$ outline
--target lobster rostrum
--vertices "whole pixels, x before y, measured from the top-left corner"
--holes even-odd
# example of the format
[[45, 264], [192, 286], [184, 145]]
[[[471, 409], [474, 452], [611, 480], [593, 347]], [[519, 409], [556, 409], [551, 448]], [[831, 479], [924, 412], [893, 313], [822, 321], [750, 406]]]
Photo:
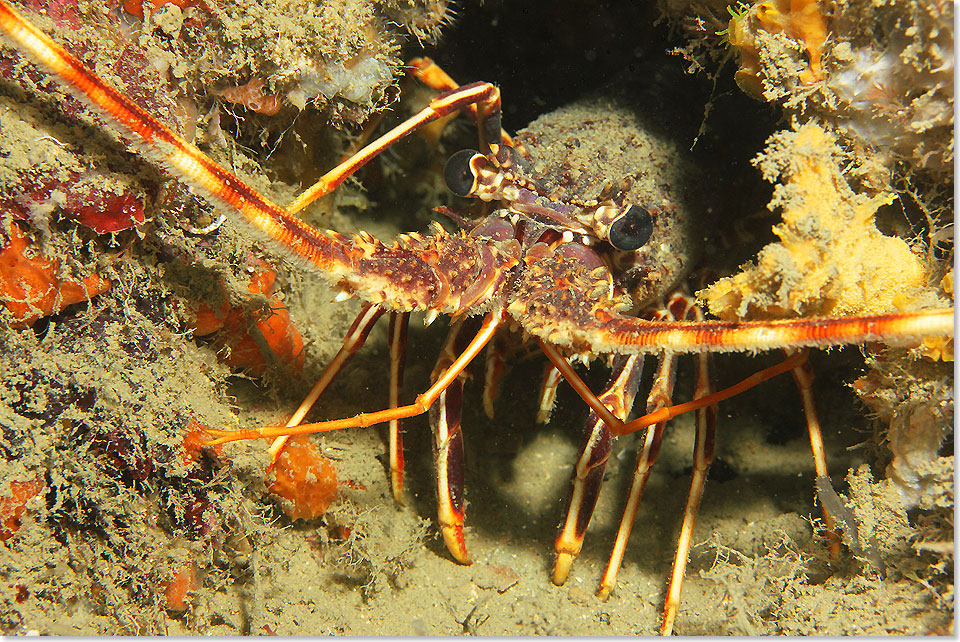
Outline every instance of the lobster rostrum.
[[[668, 293], [688, 269], [684, 259], [660, 270], [654, 263], [653, 248], [676, 248], [685, 226], [663, 204], [632, 201], [630, 182], [607, 183], [594, 195], [559, 198], [533, 170], [529, 152], [500, 129], [500, 93], [494, 85], [480, 82], [460, 87], [425, 60], [413, 62], [419, 78], [444, 92], [422, 111], [374, 141], [327, 174], [286, 209], [272, 203], [99, 78], [69, 53], [0, 0], [0, 28], [20, 49], [135, 140], [136, 150], [204, 195], [237, 222], [249, 224], [281, 253], [326, 276], [343, 298], [355, 296], [366, 303], [323, 377], [287, 424], [234, 431], [214, 431], [214, 443], [275, 436], [271, 451], [276, 457], [288, 436], [390, 422], [391, 473], [395, 497], [402, 500], [403, 462], [399, 420], [429, 411], [435, 434], [440, 525], [450, 553], [460, 562], [470, 562], [464, 541], [463, 452], [458, 405], [466, 368], [499, 331], [516, 327], [535, 338], [553, 366], [543, 390], [541, 408], [545, 410], [561, 375], [591, 407], [584, 444], [575, 470], [574, 495], [558, 542], [554, 582], [564, 581], [589, 521], [613, 438], [648, 427], [628, 506], [601, 593], [611, 590], [643, 483], [656, 456], [665, 420], [682, 412], [697, 410], [699, 419], [694, 476], [666, 605], [663, 632], [672, 630], [694, 516], [713, 448], [713, 404], [776, 374], [792, 370], [806, 396], [810, 391], [804, 348], [881, 341], [888, 344], [911, 344], [924, 337], [953, 335], [953, 309], [938, 309], [841, 318], [806, 318], [764, 322], [707, 321], [687, 297], [672, 297], [665, 307], [642, 318], [634, 313]], [[396, 141], [429, 122], [463, 110], [478, 122], [480, 150], [456, 153], [447, 164], [444, 177], [453, 193], [491, 203], [493, 211], [477, 221], [461, 219], [463, 229], [450, 234], [437, 225], [432, 235], [407, 234], [388, 245], [364, 233], [351, 236], [313, 229], [294, 216]], [[374, 322], [386, 311], [391, 314], [390, 408], [333, 421], [300, 423], [335, 373], [362, 344]], [[432, 385], [408, 405], [398, 403], [408, 314], [423, 310], [429, 322], [441, 314], [457, 319], [435, 370]], [[784, 362], [724, 391], [712, 393], [706, 375], [705, 352], [785, 349], [789, 356]], [[669, 402], [677, 353], [702, 353], [695, 401], [672, 407]], [[613, 374], [607, 390], [599, 396], [590, 391], [570, 365], [574, 358], [586, 359], [613, 355]], [[644, 415], [627, 422], [637, 390], [642, 354], [664, 355]], [[498, 376], [496, 354], [487, 363], [488, 388], [493, 389]], [[478, 328], [470, 318], [483, 315]]]

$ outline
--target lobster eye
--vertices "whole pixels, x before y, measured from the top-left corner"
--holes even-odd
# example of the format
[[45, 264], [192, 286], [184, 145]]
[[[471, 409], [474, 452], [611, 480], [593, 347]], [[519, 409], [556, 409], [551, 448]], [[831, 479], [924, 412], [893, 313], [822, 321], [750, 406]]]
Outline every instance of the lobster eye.
[[630, 207], [610, 225], [608, 236], [609, 243], [616, 249], [623, 251], [632, 251], [640, 248], [649, 240], [653, 232], [653, 220], [647, 209], [634, 205]]
[[476, 186], [476, 177], [471, 167], [471, 160], [480, 153], [469, 148], [455, 153], [447, 160], [444, 171], [444, 179], [449, 190], [459, 196], [469, 196], [474, 190]]

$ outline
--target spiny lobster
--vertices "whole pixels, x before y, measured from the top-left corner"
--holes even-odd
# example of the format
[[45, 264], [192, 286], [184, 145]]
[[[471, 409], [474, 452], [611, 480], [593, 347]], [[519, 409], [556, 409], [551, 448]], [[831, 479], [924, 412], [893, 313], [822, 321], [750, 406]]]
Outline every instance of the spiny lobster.
[[[663, 294], [682, 274], [659, 274], [656, 286], [641, 299], [633, 300], [644, 279], [628, 277], [631, 267], [644, 264], [644, 249], [662, 242], [668, 217], [654, 206], [631, 201], [630, 184], [607, 183], [596, 198], [560, 198], [545, 189], [531, 168], [529, 152], [500, 129], [500, 91], [484, 81], [460, 87], [425, 59], [414, 63], [422, 80], [445, 91], [426, 108], [359, 151], [325, 176], [286, 209], [271, 202], [129, 100], [0, 0], [0, 27], [18, 47], [69, 87], [76, 95], [137, 139], [139, 152], [203, 194], [236, 221], [246, 223], [305, 268], [321, 272], [345, 297], [357, 296], [366, 304], [322, 379], [287, 425], [215, 433], [213, 443], [276, 436], [271, 452], [276, 458], [288, 436], [391, 422], [391, 473], [396, 499], [402, 499], [403, 465], [399, 420], [429, 411], [435, 434], [440, 527], [449, 550], [460, 563], [470, 563], [464, 539], [463, 440], [459, 419], [462, 377], [469, 364], [496, 335], [514, 325], [535, 339], [553, 366], [542, 396], [545, 410], [561, 375], [591, 408], [586, 437], [575, 470], [573, 498], [557, 546], [554, 581], [562, 584], [579, 549], [595, 502], [613, 438], [648, 428], [630, 498], [600, 593], [611, 591], [643, 486], [659, 447], [665, 421], [678, 413], [696, 410], [699, 416], [693, 480], [664, 611], [663, 633], [670, 633], [676, 613], [693, 522], [713, 448], [715, 403], [778, 373], [793, 371], [807, 402], [811, 397], [805, 348], [879, 341], [894, 344], [953, 333], [953, 309], [938, 309], [842, 318], [806, 318], [764, 322], [707, 321], [687, 297], [674, 297], [654, 319], [632, 316], [631, 309]], [[450, 234], [438, 227], [432, 235], [407, 234], [389, 246], [364, 233], [351, 236], [311, 228], [293, 215], [331, 190], [391, 144], [431, 121], [463, 110], [478, 122], [480, 150], [459, 152], [449, 159], [444, 175], [453, 193], [495, 205], [483, 220], [464, 221], [464, 230]], [[299, 423], [339, 368], [362, 344], [373, 323], [387, 310], [391, 316], [391, 408], [344, 419], [308, 424]], [[457, 319], [433, 375], [434, 383], [411, 404], [399, 405], [399, 389], [407, 320], [410, 311], [425, 311], [429, 321], [441, 314]], [[785, 349], [787, 360], [726, 390], [711, 393], [704, 360], [708, 352]], [[669, 406], [676, 353], [700, 353], [700, 370], [694, 402]], [[571, 361], [613, 354], [613, 376], [605, 393], [595, 396], [572, 368]], [[664, 355], [644, 416], [627, 421], [637, 391], [642, 354]], [[819, 438], [814, 419], [809, 420], [815, 455]], [[818, 475], [825, 475], [822, 452], [816, 457]], [[495, 388], [496, 360], [488, 371]], [[484, 315], [478, 327], [468, 318]]]

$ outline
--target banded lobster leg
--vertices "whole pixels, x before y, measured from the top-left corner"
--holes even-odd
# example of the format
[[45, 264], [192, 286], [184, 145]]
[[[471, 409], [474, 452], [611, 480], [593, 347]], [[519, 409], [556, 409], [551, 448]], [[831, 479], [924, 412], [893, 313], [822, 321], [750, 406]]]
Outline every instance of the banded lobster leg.
[[[684, 511], [684, 516], [664, 607], [664, 614], [661, 635], [670, 635], [679, 607], [681, 590], [692, 540], [692, 532], [709, 467], [713, 459], [716, 430], [716, 405], [697, 409], [696, 423], [697, 427], [694, 455], [693, 478]], [[813, 371], [808, 361], [804, 360], [791, 370], [801, 396], [817, 477], [828, 477], [826, 460], [819, 421], [812, 391]], [[701, 354], [695, 398], [704, 398], [712, 392], [707, 373], [707, 355]], [[834, 518], [821, 506], [827, 531], [831, 557], [836, 558], [839, 554], [839, 539], [834, 530]], [[601, 591], [611, 589], [615, 585], [616, 567], [607, 581], [612, 568], [608, 568]], [[796, 353], [791, 350], [785, 350], [788, 358]], [[697, 307], [698, 319], [702, 319], [702, 314]]]
[[[320, 424], [302, 424], [294, 426], [268, 427], [243, 431], [208, 430], [215, 438], [208, 443], [214, 444], [258, 437], [283, 436], [335, 430], [350, 426], [367, 426], [389, 421], [397, 421], [429, 411], [430, 422], [433, 429], [437, 471], [438, 519], [445, 542], [452, 556], [461, 564], [471, 564], [463, 533], [464, 511], [464, 465], [461, 414], [463, 383], [466, 368], [495, 334], [502, 321], [502, 309], [496, 307], [483, 320], [476, 332], [472, 332], [476, 321], [472, 319], [458, 323], [452, 328], [431, 378], [433, 382], [429, 389], [417, 397], [415, 403], [372, 413], [362, 413], [354, 417]], [[399, 465], [391, 458], [391, 468], [395, 494], [402, 489], [402, 450], [398, 442], [396, 451], [401, 457]], [[395, 404], [395, 398], [391, 393], [391, 404]]]
[[487, 348], [485, 353], [484, 370], [484, 380], [482, 402], [485, 413], [489, 419], [493, 419], [495, 412], [495, 401], [499, 395], [500, 383], [508, 370], [508, 363], [507, 356], [510, 349], [506, 342], [507, 333], [499, 333]]
[[[434, 436], [434, 447], [437, 470], [438, 519], [445, 542], [452, 556], [461, 564], [471, 564], [463, 533], [464, 511], [464, 464], [461, 414], [463, 383], [466, 368], [497, 331], [502, 318], [502, 310], [497, 308], [486, 316], [475, 334], [471, 331], [475, 323], [472, 319], [454, 324], [432, 375], [433, 383], [427, 391], [418, 396], [415, 403], [374, 413], [364, 413], [348, 419], [323, 423], [327, 430], [335, 430], [349, 425], [366, 426], [387, 421], [394, 421], [429, 411], [429, 417]], [[210, 444], [220, 443], [258, 436], [278, 436], [318, 432], [316, 423], [303, 425], [235, 431], [209, 430], [216, 438]], [[392, 473], [396, 470], [392, 459], [391, 464]], [[464, 325], [470, 326], [464, 332]]]
[[[748, 388], [742, 383], [715, 394], [709, 381], [707, 354], [698, 355], [698, 373], [693, 402], [669, 407], [675, 355], [666, 357], [662, 363], [648, 402], [647, 417], [665, 417], [659, 410], [689, 406], [696, 411], [696, 434], [693, 459], [693, 472], [666, 598], [661, 633], [669, 636], [677, 614], [686, 566], [692, 542], [692, 534], [709, 467], [713, 459], [716, 436], [716, 406], [709, 401], [717, 401]], [[579, 548], [593, 505], [580, 497], [595, 497], [603, 464], [609, 451], [610, 432], [601, 422], [598, 431], [596, 427], [587, 441], [591, 448], [580, 454], [574, 485], [582, 487], [579, 492], [575, 489], [568, 518], [557, 544], [558, 555], [554, 575], [554, 582], [562, 583]], [[599, 589], [599, 596], [606, 597], [614, 587], [641, 494], [659, 450], [666, 419], [660, 419], [656, 424], [649, 424], [614, 547]], [[787, 350], [788, 360], [759, 374], [753, 384], [788, 369], [792, 370], [804, 403], [804, 408], [817, 476], [828, 476], [822, 440], [811, 388], [813, 374], [805, 353]], [[831, 536], [831, 555], [836, 556], [837, 543], [831, 516], [824, 510], [824, 521]], [[690, 305], [686, 316], [702, 320], [700, 308]], [[584, 461], [595, 466], [584, 474], [579, 473]], [[551, 348], [547, 355], [557, 364]], [[598, 400], [607, 403], [602, 394]]]
[[[670, 635], [679, 605], [682, 586], [692, 541], [692, 533], [710, 466], [713, 460], [716, 436], [717, 406], [714, 404], [697, 408], [695, 418], [696, 432], [693, 456], [693, 467], [690, 487], [684, 509], [684, 514], [665, 601], [661, 635]], [[698, 368], [693, 400], [708, 398], [712, 392], [709, 374], [707, 354], [697, 354]], [[609, 593], [615, 585], [617, 572], [621, 561], [612, 558], [602, 581], [601, 592]], [[699, 307], [692, 306], [691, 311], [696, 320], [703, 321], [703, 314]]]
[[[465, 474], [464, 440], [462, 429], [462, 409], [463, 387], [468, 373], [466, 367], [441, 393], [429, 410], [428, 415], [433, 437], [433, 450], [435, 459], [438, 509], [438, 522], [447, 548], [457, 562], [464, 565], [472, 563], [466, 547], [463, 529], [465, 514]], [[431, 376], [431, 381], [436, 381], [454, 362], [457, 356], [465, 350], [467, 339], [476, 333], [478, 318], [469, 318], [457, 322], [452, 325]]]
[[[388, 394], [388, 408], [399, 408], [400, 390], [402, 385], [409, 321], [409, 313], [391, 313], [388, 330], [390, 359], [390, 378]], [[392, 492], [395, 500], [400, 505], [404, 505], [403, 490], [404, 461], [403, 446], [402, 419], [397, 418], [388, 421], [388, 442]]]
[[[345, 335], [342, 346], [324, 370], [315, 385], [285, 425], [289, 427], [299, 425], [303, 419], [345, 364], [362, 347], [374, 325], [385, 312], [381, 307], [367, 303], [363, 307]], [[389, 326], [390, 378], [388, 393], [388, 408], [399, 407], [399, 393], [402, 381], [409, 313], [391, 312]], [[394, 498], [399, 504], [403, 504], [403, 478], [404, 460], [402, 448], [401, 419], [394, 419], [389, 422], [388, 435], [391, 481]], [[290, 436], [277, 436], [268, 450], [271, 459], [270, 468], [275, 464]]]
[[[313, 406], [345, 363], [360, 349], [366, 340], [372, 327], [384, 312], [379, 306], [368, 304], [363, 307], [345, 335], [342, 346], [324, 370], [316, 383], [295, 412], [287, 422], [286, 426], [294, 426], [300, 424], [305, 416]], [[268, 450], [271, 456], [270, 468], [275, 464], [290, 436], [280, 436], [275, 438]]]
[[560, 382], [563, 378], [560, 372], [552, 363], [548, 363], [543, 374], [539, 395], [539, 401], [536, 422], [539, 424], [544, 424], [548, 422], [556, 401], [557, 390]]
[[[716, 405], [709, 405], [697, 409], [693, 472], [665, 605], [663, 631], [669, 634], [677, 608], [691, 542], [692, 531], [710, 464], [713, 458], [716, 429]], [[666, 422], [663, 420], [647, 427], [613, 549], [598, 592], [601, 597], [606, 597], [614, 587], [645, 485], [659, 453]], [[574, 556], [578, 551], [593, 505], [581, 504], [573, 515], [579, 494], [575, 491], [568, 520], [557, 542], [557, 560], [554, 573], [554, 583], [561, 583], [565, 580]], [[677, 355], [666, 350], [647, 401], [647, 414], [670, 405], [675, 379]], [[665, 312], [660, 313], [660, 318], [689, 319], [702, 320], [702, 313], [689, 296], [677, 295], [672, 298]], [[698, 359], [698, 371], [694, 395], [694, 400], [706, 397], [712, 392], [709, 378], [707, 354], [699, 354]], [[594, 451], [581, 454], [575, 485], [591, 486], [591, 477], [579, 475], [582, 462], [599, 459]], [[599, 490], [601, 472], [590, 471], [597, 488], [591, 489], [594, 499]], [[606, 426], [600, 426], [607, 442], [612, 439]], [[595, 439], [594, 443], [603, 444], [603, 440]]]
[[[606, 598], [616, 581], [616, 575], [620, 567], [642, 494], [659, 453], [667, 421], [660, 421], [646, 429], [641, 450], [638, 456], [626, 503], [610, 557], [597, 594], [602, 598]], [[674, 354], [665, 353], [653, 383], [646, 410], [648, 413], [671, 404], [678, 357]]]
[[[681, 591], [692, 541], [692, 534], [710, 465], [713, 459], [716, 440], [716, 405], [709, 405], [696, 410], [696, 431], [691, 484], [684, 510], [684, 515], [664, 605], [664, 611], [661, 634], [670, 636], [679, 608]], [[827, 476], [827, 469], [820, 427], [814, 403], [811, 387], [813, 376], [812, 368], [805, 359], [801, 364], [793, 368], [792, 372], [802, 398], [817, 477]], [[633, 518], [625, 512], [614, 550], [601, 583], [600, 596], [608, 595], [614, 587]], [[700, 354], [694, 399], [701, 399], [711, 394], [712, 388], [709, 379], [707, 354]], [[824, 522], [828, 530], [832, 557], [838, 556], [839, 541], [833, 530], [834, 520], [824, 508]], [[703, 315], [699, 308], [692, 308], [697, 320], [702, 320]], [[640, 460], [646, 459], [646, 444]], [[794, 352], [787, 349], [788, 358]], [[659, 449], [659, 434], [656, 440]]]
[[[579, 555], [586, 530], [598, 500], [606, 464], [612, 448], [613, 438], [606, 424], [595, 411], [590, 411], [586, 422], [584, 434], [574, 471], [570, 502], [565, 520], [555, 543], [556, 555], [552, 582], [559, 585], [564, 583], [574, 560]], [[613, 374], [607, 388], [599, 397], [599, 401], [609, 408], [620, 420], [625, 420], [631, 409], [638, 389], [643, 361], [642, 355], [619, 356], [614, 359]], [[669, 359], [663, 363], [673, 363]]]
[[[806, 359], [806, 351], [786, 349], [787, 361], [715, 395], [709, 382], [707, 354], [698, 354], [699, 365], [694, 401], [674, 408], [685, 406], [696, 411], [696, 435], [693, 460], [693, 472], [665, 602], [661, 634], [670, 635], [679, 608], [682, 586], [692, 541], [692, 534], [709, 467], [713, 459], [716, 434], [716, 406], [708, 402], [728, 397], [776, 373], [791, 370], [801, 394], [817, 476], [827, 476], [827, 471], [821, 433], [811, 388], [813, 372]], [[593, 506], [590, 501], [581, 501], [584, 496], [595, 499], [603, 464], [609, 451], [609, 429], [601, 424], [593, 433], [578, 462], [575, 489], [567, 522], [557, 542], [558, 553], [554, 581], [559, 583], [565, 579], [574, 555], [578, 552]], [[676, 359], [666, 356], [648, 405], [647, 417], [661, 416], [660, 420], [651, 426], [649, 419], [644, 422], [648, 427], [615, 545], [600, 587], [601, 598], [613, 589], [641, 494], [659, 450], [666, 416], [658, 409], [669, 409], [669, 392], [657, 400], [657, 391], [672, 387], [671, 375], [664, 371]], [[670, 306], [676, 317], [691, 319], [703, 323], [703, 312], [687, 297], [675, 297]], [[838, 545], [831, 516], [824, 510], [824, 521], [830, 533], [832, 555], [836, 556]], [[554, 349], [545, 350], [560, 370], [564, 370]], [[624, 434], [629, 431], [629, 423], [615, 429]], [[591, 400], [584, 396], [589, 405], [605, 399]]]
[[[565, 582], [573, 561], [580, 551], [582, 541], [600, 491], [604, 467], [613, 439], [609, 428], [592, 412], [587, 425], [593, 427], [587, 434], [576, 465], [571, 502], [565, 521], [556, 543], [557, 554], [552, 581], [557, 584]], [[615, 582], [616, 570], [620, 565], [645, 484], [658, 454], [666, 421], [661, 421], [647, 428], [614, 546], [600, 591], [602, 598], [606, 595], [607, 580]], [[647, 399], [646, 413], [671, 405], [678, 355], [665, 351]], [[674, 295], [665, 308], [654, 312], [654, 318], [663, 319], [684, 318], [692, 314], [693, 302], [688, 296]], [[599, 399], [608, 406], [609, 389]], [[627, 412], [616, 412], [618, 418], [625, 419]], [[628, 412], [634, 398], [630, 397], [626, 400]]]

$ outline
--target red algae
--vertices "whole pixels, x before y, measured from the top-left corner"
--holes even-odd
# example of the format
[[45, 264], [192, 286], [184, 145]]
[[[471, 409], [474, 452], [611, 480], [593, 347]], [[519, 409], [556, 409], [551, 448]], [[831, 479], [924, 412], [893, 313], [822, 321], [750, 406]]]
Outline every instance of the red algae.
[[141, 194], [131, 191], [115, 192], [98, 187], [92, 183], [103, 178], [85, 177], [76, 172], [69, 172], [66, 180], [37, 176], [31, 172], [20, 181], [16, 198], [0, 198], [0, 206], [12, 212], [15, 218], [21, 219], [28, 218], [30, 209], [55, 200], [61, 217], [74, 220], [100, 234], [117, 232], [143, 224], [146, 220], [144, 198]]

